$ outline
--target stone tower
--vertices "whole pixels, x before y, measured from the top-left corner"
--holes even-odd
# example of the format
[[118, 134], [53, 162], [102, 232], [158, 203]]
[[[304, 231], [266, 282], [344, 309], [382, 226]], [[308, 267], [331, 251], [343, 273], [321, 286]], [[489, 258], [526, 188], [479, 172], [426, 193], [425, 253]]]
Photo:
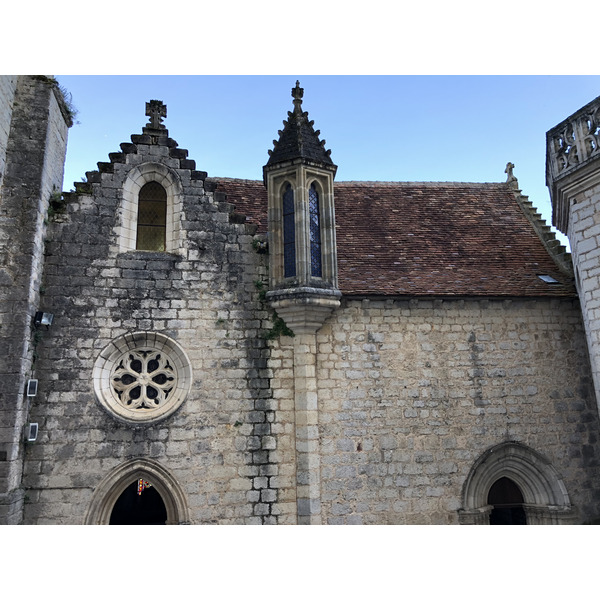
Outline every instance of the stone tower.
[[319, 137], [302, 106], [303, 90], [297, 81], [292, 93], [294, 107], [286, 120], [263, 171], [264, 179], [268, 194], [269, 250], [269, 290], [266, 296], [271, 306], [294, 333], [294, 395], [296, 419], [297, 505], [299, 524], [320, 523], [320, 468], [318, 448], [318, 404], [316, 374], [316, 334], [332, 311], [340, 306], [341, 293], [338, 288], [333, 179], [337, 169]]
[[44, 334], [44, 326], [36, 328], [34, 318], [41, 305], [40, 284], [43, 265], [47, 215], [50, 203], [61, 195], [68, 129], [72, 124], [72, 115], [55, 80], [41, 76], [0, 76], [0, 345], [3, 350], [0, 354], [0, 511], [0, 523], [11, 524], [21, 522], [23, 495], [21, 487], [24, 441], [28, 414], [27, 381], [36, 378], [36, 345]]
[[600, 407], [600, 192], [600, 96], [547, 132], [546, 182], [550, 190], [553, 210], [553, 224], [569, 237], [577, 287], [581, 303], [597, 401]]

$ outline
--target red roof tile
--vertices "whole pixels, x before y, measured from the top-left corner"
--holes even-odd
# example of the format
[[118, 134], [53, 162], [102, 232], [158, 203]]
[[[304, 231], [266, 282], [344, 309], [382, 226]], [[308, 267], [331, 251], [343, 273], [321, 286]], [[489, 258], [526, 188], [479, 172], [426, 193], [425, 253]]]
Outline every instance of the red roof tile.
[[[575, 296], [571, 279], [561, 271], [547, 251], [507, 185], [499, 183], [426, 183], [342, 182], [335, 184], [336, 233], [340, 290], [346, 295], [533, 296]], [[262, 181], [212, 178], [239, 212], [247, 215], [247, 221], [257, 224], [260, 232], [267, 231], [267, 195]], [[537, 275], [550, 275], [560, 284], [547, 284]]]

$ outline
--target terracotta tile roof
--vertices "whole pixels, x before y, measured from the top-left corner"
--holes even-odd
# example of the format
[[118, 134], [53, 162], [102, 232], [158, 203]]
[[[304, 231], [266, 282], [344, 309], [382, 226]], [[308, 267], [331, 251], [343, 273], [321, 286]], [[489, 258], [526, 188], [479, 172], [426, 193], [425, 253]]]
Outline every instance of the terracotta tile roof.
[[223, 178], [208, 178], [204, 181], [211, 184], [217, 184], [216, 191], [225, 193], [227, 197], [225, 200], [235, 206], [235, 212], [246, 215], [246, 222], [258, 225], [258, 233], [267, 233], [268, 217], [268, 202], [266, 189], [262, 181], [254, 180]]
[[[572, 296], [576, 293], [570, 277], [561, 271], [547, 251], [507, 185], [500, 183], [428, 183], [342, 182], [335, 185], [339, 281], [341, 291], [347, 295], [534, 296]], [[262, 181], [213, 178], [219, 184], [217, 190], [227, 193], [227, 201], [236, 205], [236, 212], [247, 214], [247, 221], [257, 224], [260, 232], [265, 233], [267, 228], [267, 195]], [[550, 275], [560, 284], [547, 284], [537, 275]]]

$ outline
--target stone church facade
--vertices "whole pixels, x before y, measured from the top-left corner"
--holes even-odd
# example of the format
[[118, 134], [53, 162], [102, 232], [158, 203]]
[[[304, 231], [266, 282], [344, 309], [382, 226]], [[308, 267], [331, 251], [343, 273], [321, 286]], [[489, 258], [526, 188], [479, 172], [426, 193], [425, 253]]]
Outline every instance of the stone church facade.
[[170, 136], [165, 126], [166, 106], [154, 99], [146, 104], [148, 123], [69, 193], [60, 192], [71, 113], [55, 81], [44, 77], [0, 76], [0, 343], [0, 522], [7, 524], [93, 524], [124, 523], [221, 524], [589, 524], [600, 517], [600, 481], [598, 264], [600, 229], [596, 208], [600, 190], [600, 97], [548, 132], [547, 176], [557, 226], [569, 235], [574, 256], [567, 255], [519, 187], [509, 163], [506, 183], [335, 182], [336, 166], [305, 111], [299, 83], [292, 91], [293, 103], [259, 181], [208, 177]]

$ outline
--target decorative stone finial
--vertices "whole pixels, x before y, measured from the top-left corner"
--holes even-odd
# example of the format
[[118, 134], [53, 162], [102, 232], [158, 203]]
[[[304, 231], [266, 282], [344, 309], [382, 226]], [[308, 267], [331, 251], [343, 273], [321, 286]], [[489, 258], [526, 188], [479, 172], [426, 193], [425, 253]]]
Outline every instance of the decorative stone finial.
[[299, 81], [297, 80], [296, 85], [292, 90], [291, 94], [294, 99], [293, 101], [294, 107], [294, 112], [297, 114], [301, 114], [302, 112], [301, 108], [304, 89], [300, 87]]
[[166, 128], [162, 123], [162, 119], [167, 116], [167, 107], [161, 100], [151, 100], [146, 103], [146, 110], [145, 114], [150, 117], [150, 121], [146, 127], [157, 130]]
[[284, 163], [301, 158], [326, 165], [334, 166], [331, 160], [329, 151], [324, 149], [325, 142], [319, 139], [320, 132], [313, 129], [314, 121], [308, 119], [308, 113], [302, 110], [302, 101], [304, 90], [300, 85], [299, 81], [296, 81], [295, 87], [292, 88], [291, 93], [293, 100], [293, 110], [287, 112], [288, 118], [283, 121], [283, 129], [278, 131], [279, 139], [273, 141], [274, 147], [269, 154], [268, 166]]
[[518, 181], [516, 177], [513, 173], [513, 170], [515, 167], [514, 163], [508, 162], [506, 166], [505, 173], [507, 173], [507, 179], [506, 183], [513, 189], [517, 190], [519, 187]]

